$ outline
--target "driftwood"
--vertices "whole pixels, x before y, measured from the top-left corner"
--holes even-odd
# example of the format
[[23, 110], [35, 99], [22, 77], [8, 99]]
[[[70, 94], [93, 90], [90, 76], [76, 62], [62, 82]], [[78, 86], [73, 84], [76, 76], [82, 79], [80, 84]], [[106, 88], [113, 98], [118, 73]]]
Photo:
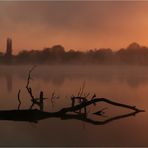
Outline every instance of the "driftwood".
[[[80, 89], [77, 96], [73, 96], [71, 97], [72, 105], [69, 107], [63, 108], [60, 110], [56, 112], [47, 112], [43, 111], [44, 105], [44, 100], [48, 98], [44, 98], [43, 91], [40, 91], [39, 98], [35, 98], [32, 91], [32, 88], [30, 87], [31, 73], [35, 67], [36, 66], [32, 67], [28, 74], [26, 88], [31, 98], [31, 103], [32, 101], [31, 108], [30, 106], [29, 110], [20, 110], [21, 101], [20, 100], [20, 91], [19, 89], [18, 95], [18, 99], [19, 103], [18, 110], [12, 110], [0, 111], [0, 120], [7, 120], [20, 121], [37, 122], [40, 120], [42, 120], [48, 118], [59, 118], [67, 120], [68, 119], [74, 119], [79, 120], [90, 123], [96, 125], [100, 125], [108, 123], [112, 121], [128, 117], [135, 115], [140, 112], [144, 112], [144, 110], [140, 109], [135, 106], [133, 106], [116, 102], [111, 99], [105, 98], [97, 98], [95, 93], [90, 99], [88, 99], [89, 93], [85, 94], [84, 91], [85, 83], [82, 84], [84, 85]], [[100, 102], [103, 102], [116, 106], [123, 108], [129, 109], [131, 111], [127, 114], [125, 114], [108, 118], [103, 121], [96, 121], [91, 119], [87, 117], [87, 107], [91, 105], [95, 105]], [[104, 108], [94, 113], [96, 115], [103, 116], [105, 108]], [[54, 95], [54, 91], [52, 94], [51, 101], [53, 104], [53, 100], [55, 93]], [[36, 104], [39, 108], [40, 109], [33, 109], [33, 106]], [[78, 104], [76, 104], [75, 100], [78, 100]], [[84, 112], [81, 112], [81, 110], [84, 110]]]
[[113, 121], [129, 117], [134, 116], [138, 113], [140, 112], [144, 112], [144, 110], [141, 110], [134, 107], [135, 108], [129, 108], [133, 111], [132, 112], [125, 114], [120, 115], [112, 117], [109, 118], [102, 121], [99, 121], [91, 119], [86, 116], [86, 114], [73, 114], [68, 112], [71, 112], [73, 110], [77, 110], [75, 109], [80, 107], [79, 105], [75, 107], [70, 107], [64, 108], [56, 112], [46, 112], [39, 110], [35, 109], [31, 110], [10, 110], [0, 111], [0, 120], [16, 121], [20, 121], [31, 122], [37, 123], [38, 121], [50, 118], [59, 118], [63, 120], [73, 119], [77, 120], [81, 120], [81, 121], [89, 123], [95, 125], [101, 125], [106, 124]]
[[89, 101], [83, 102], [81, 104], [71, 107], [62, 109], [62, 111], [66, 113], [67, 112], [71, 112], [69, 111], [73, 112], [77, 110], [79, 110], [85, 107], [98, 102], [105, 102], [115, 106], [117, 106], [130, 109], [138, 112], [145, 111], [137, 108], [135, 107], [137, 106], [132, 106], [124, 104], [119, 103], [112, 101], [110, 100], [112, 99], [100, 98], [95, 98]]
[[[115, 102], [110, 99], [104, 98], [95, 98], [91, 99], [91, 100], [83, 102], [80, 104], [69, 107], [64, 108], [56, 112], [45, 112], [42, 110], [35, 109], [25, 110], [10, 110], [0, 111], [0, 120], [16, 121], [20, 121], [31, 122], [37, 123], [38, 121], [50, 118], [59, 118], [63, 120], [67, 120], [72, 119], [78, 120], [89, 123], [95, 125], [103, 125], [111, 122], [117, 120], [133, 116], [141, 112], [144, 112], [144, 110], [140, 109], [135, 106], [132, 106], [125, 104]], [[79, 111], [77, 115], [75, 112], [80, 110], [87, 106], [93, 105], [99, 102], [105, 102], [112, 105], [132, 110], [128, 113], [116, 116], [111, 117], [102, 121], [98, 121], [93, 119], [88, 118], [86, 112], [82, 113], [80, 112]], [[103, 112], [106, 108], [104, 108], [94, 113], [97, 115], [102, 116]], [[82, 99], [82, 97], [76, 97], [77, 99], [80, 98]]]

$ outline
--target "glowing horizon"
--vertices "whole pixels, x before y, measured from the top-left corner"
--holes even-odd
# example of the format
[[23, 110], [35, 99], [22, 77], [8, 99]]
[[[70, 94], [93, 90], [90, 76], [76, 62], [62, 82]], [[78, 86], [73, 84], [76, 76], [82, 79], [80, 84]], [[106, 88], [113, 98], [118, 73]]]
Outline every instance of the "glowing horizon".
[[40, 50], [46, 47], [51, 47], [54, 45], [60, 44], [64, 46], [66, 50], [72, 49], [79, 50], [83, 50], [83, 51], [96, 48], [110, 48], [116, 50], [127, 47], [131, 42], [136, 42], [141, 45], [148, 46], [148, 16], [147, 18], [148, 10], [148, 2], [143, 2], [113, 1], [115, 2], [110, 1], [102, 2], [104, 1], [83, 2], [77, 1], [67, 2], [39, 1], [33, 2], [29, 1], [24, 2], [14, 1], [6, 1], [8, 2], [0, 1], [0, 27], [1, 31], [0, 38], [0, 51], [4, 52], [6, 48], [6, 38], [10, 36], [13, 40], [13, 44], [14, 54], [24, 49], [36, 49]]

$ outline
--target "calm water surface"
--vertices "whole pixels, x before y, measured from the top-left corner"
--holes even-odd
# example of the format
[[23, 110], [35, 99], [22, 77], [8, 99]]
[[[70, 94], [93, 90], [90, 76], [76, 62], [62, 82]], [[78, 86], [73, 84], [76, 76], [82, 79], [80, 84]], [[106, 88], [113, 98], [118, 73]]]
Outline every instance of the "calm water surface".
[[[85, 87], [84, 92], [92, 95], [95, 93], [99, 97], [111, 98], [111, 100], [134, 105], [147, 111], [144, 113], [140, 113], [134, 116], [115, 121], [102, 125], [95, 125], [77, 120], [63, 120], [56, 118], [51, 118], [39, 121], [38, 124], [26, 122], [0, 121], [0, 146], [148, 146], [148, 71], [148, 67], [132, 66], [38, 66], [32, 73], [33, 80], [30, 82], [35, 96], [39, 96], [39, 91], [43, 90], [46, 97], [51, 98], [52, 91], [59, 97], [54, 100], [54, 104], [52, 104], [50, 99], [45, 101], [45, 111], [56, 111], [64, 107], [70, 106], [71, 102], [70, 97], [77, 94], [81, 86], [85, 81]], [[8, 109], [17, 109], [18, 102], [17, 95], [18, 90], [21, 89], [21, 100], [22, 102], [21, 109], [27, 109], [31, 106], [30, 98], [25, 88], [28, 71], [32, 66], [0, 66], [0, 104], [1, 110]], [[90, 114], [98, 109], [106, 107], [105, 113], [106, 117], [98, 117], [97, 120], [103, 120], [120, 113], [127, 112], [127, 110], [119, 109], [105, 103], [102, 103], [98, 106], [91, 107], [88, 114]]]

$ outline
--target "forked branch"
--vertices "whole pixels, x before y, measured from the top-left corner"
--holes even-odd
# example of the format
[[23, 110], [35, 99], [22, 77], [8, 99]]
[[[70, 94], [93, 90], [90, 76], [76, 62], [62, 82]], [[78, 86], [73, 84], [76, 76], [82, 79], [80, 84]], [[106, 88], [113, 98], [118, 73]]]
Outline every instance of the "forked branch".
[[93, 99], [85, 102], [81, 102], [83, 103], [70, 107], [66, 108], [64, 108], [60, 111], [64, 113], [71, 112], [76, 112], [76, 111], [86, 107], [87, 106], [94, 104], [98, 102], [105, 102], [112, 105], [125, 108], [130, 109], [137, 112], [143, 112], [145, 111], [137, 108], [135, 107], [137, 106], [132, 106], [120, 103], [119, 103], [112, 101], [110, 100], [112, 99], [102, 98], [95, 98]]
[[32, 100], [33, 99], [34, 100], [35, 99], [32, 93], [32, 88], [28, 85], [30, 85], [30, 81], [32, 78], [31, 77], [31, 73], [34, 69], [36, 66], [33, 66], [29, 71], [28, 75], [27, 80], [26, 88]]
[[[48, 116], [57, 117], [62, 117], [60, 118], [67, 117], [76, 117], [76, 119], [79, 115], [82, 116], [83, 116], [83, 121], [88, 122], [95, 124], [103, 124], [101, 123], [87, 118], [87, 112], [86, 107], [91, 106], [89, 105], [94, 105], [99, 102], [105, 102], [112, 105], [120, 107], [129, 109], [133, 111], [132, 113], [125, 115], [119, 116], [109, 119], [105, 120], [103, 123], [106, 123], [111, 121], [114, 120], [118, 119], [132, 115], [134, 115], [139, 112], [144, 112], [144, 110], [139, 109], [135, 106], [128, 105], [116, 102], [111, 100], [112, 99], [104, 98], [96, 98], [96, 97], [95, 93], [90, 99], [90, 100], [86, 98], [89, 96], [89, 92], [88, 94], [84, 94], [85, 83], [85, 81], [79, 91], [77, 96], [73, 96], [71, 99], [72, 103], [72, 106], [71, 107], [63, 108], [60, 110], [56, 112], [50, 112], [49, 111]], [[32, 111], [32, 108], [36, 103], [40, 108], [41, 113], [44, 113], [43, 109], [44, 105], [44, 99], [48, 99], [43, 97], [43, 91], [40, 92], [40, 97], [38, 98], [36, 98], [33, 96], [32, 89], [29, 85], [30, 85], [31, 75], [32, 72], [36, 66], [33, 66], [29, 71], [27, 81], [26, 88], [31, 98], [32, 104], [30, 108]], [[105, 113], [103, 111], [107, 108], [102, 108], [104, 109], [100, 110], [94, 114], [101, 115]], [[53, 104], [53, 99], [55, 95], [54, 91], [52, 94], [51, 101]], [[80, 114], [74, 114], [70, 115], [69, 112], [76, 112]], [[79, 104], [75, 105], [76, 100], [78, 100]], [[81, 111], [83, 108], [84, 112], [82, 113]], [[19, 97], [20, 91], [18, 94], [18, 99]]]

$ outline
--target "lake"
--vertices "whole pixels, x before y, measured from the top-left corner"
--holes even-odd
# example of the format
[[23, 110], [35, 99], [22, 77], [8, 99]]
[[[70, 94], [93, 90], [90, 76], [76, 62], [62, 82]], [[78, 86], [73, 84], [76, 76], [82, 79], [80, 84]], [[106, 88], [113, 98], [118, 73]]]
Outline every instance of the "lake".
[[[148, 146], [148, 111], [148, 66], [96, 66], [86, 65], [82, 66], [76, 65], [55, 65], [53, 66], [37, 66], [33, 71], [31, 75], [33, 80], [31, 80], [30, 84], [32, 88], [34, 96], [38, 97], [41, 90], [44, 92], [45, 97], [50, 98], [45, 101], [45, 111], [57, 111], [64, 107], [69, 107], [71, 104], [71, 95], [77, 95], [83, 84], [85, 84], [84, 91], [85, 94], [90, 93], [90, 99], [95, 93], [97, 97], [109, 98], [114, 101], [137, 106], [138, 108], [146, 110], [146, 112], [136, 114], [136, 116], [132, 116], [100, 125], [95, 125], [79, 120], [74, 119], [62, 120], [59, 118], [51, 118], [39, 121], [38, 123], [7, 121], [0, 120], [0, 146], [78, 146], [140, 146]], [[20, 109], [29, 109], [31, 102], [31, 98], [27, 92], [26, 87], [28, 72], [32, 66], [4, 66], [0, 65], [0, 104], [1, 110], [17, 109], [18, 105], [17, 93], [19, 89], [21, 90], [20, 97], [22, 103]], [[101, 117], [90, 115], [93, 119], [101, 120], [101, 121], [121, 113], [126, 113], [130, 110], [115, 107], [106, 103], [100, 103], [96, 106], [90, 106], [88, 115], [96, 111], [105, 107], [105, 116]], [[55, 97], [53, 104], [51, 101], [51, 96], [54, 91]]]

